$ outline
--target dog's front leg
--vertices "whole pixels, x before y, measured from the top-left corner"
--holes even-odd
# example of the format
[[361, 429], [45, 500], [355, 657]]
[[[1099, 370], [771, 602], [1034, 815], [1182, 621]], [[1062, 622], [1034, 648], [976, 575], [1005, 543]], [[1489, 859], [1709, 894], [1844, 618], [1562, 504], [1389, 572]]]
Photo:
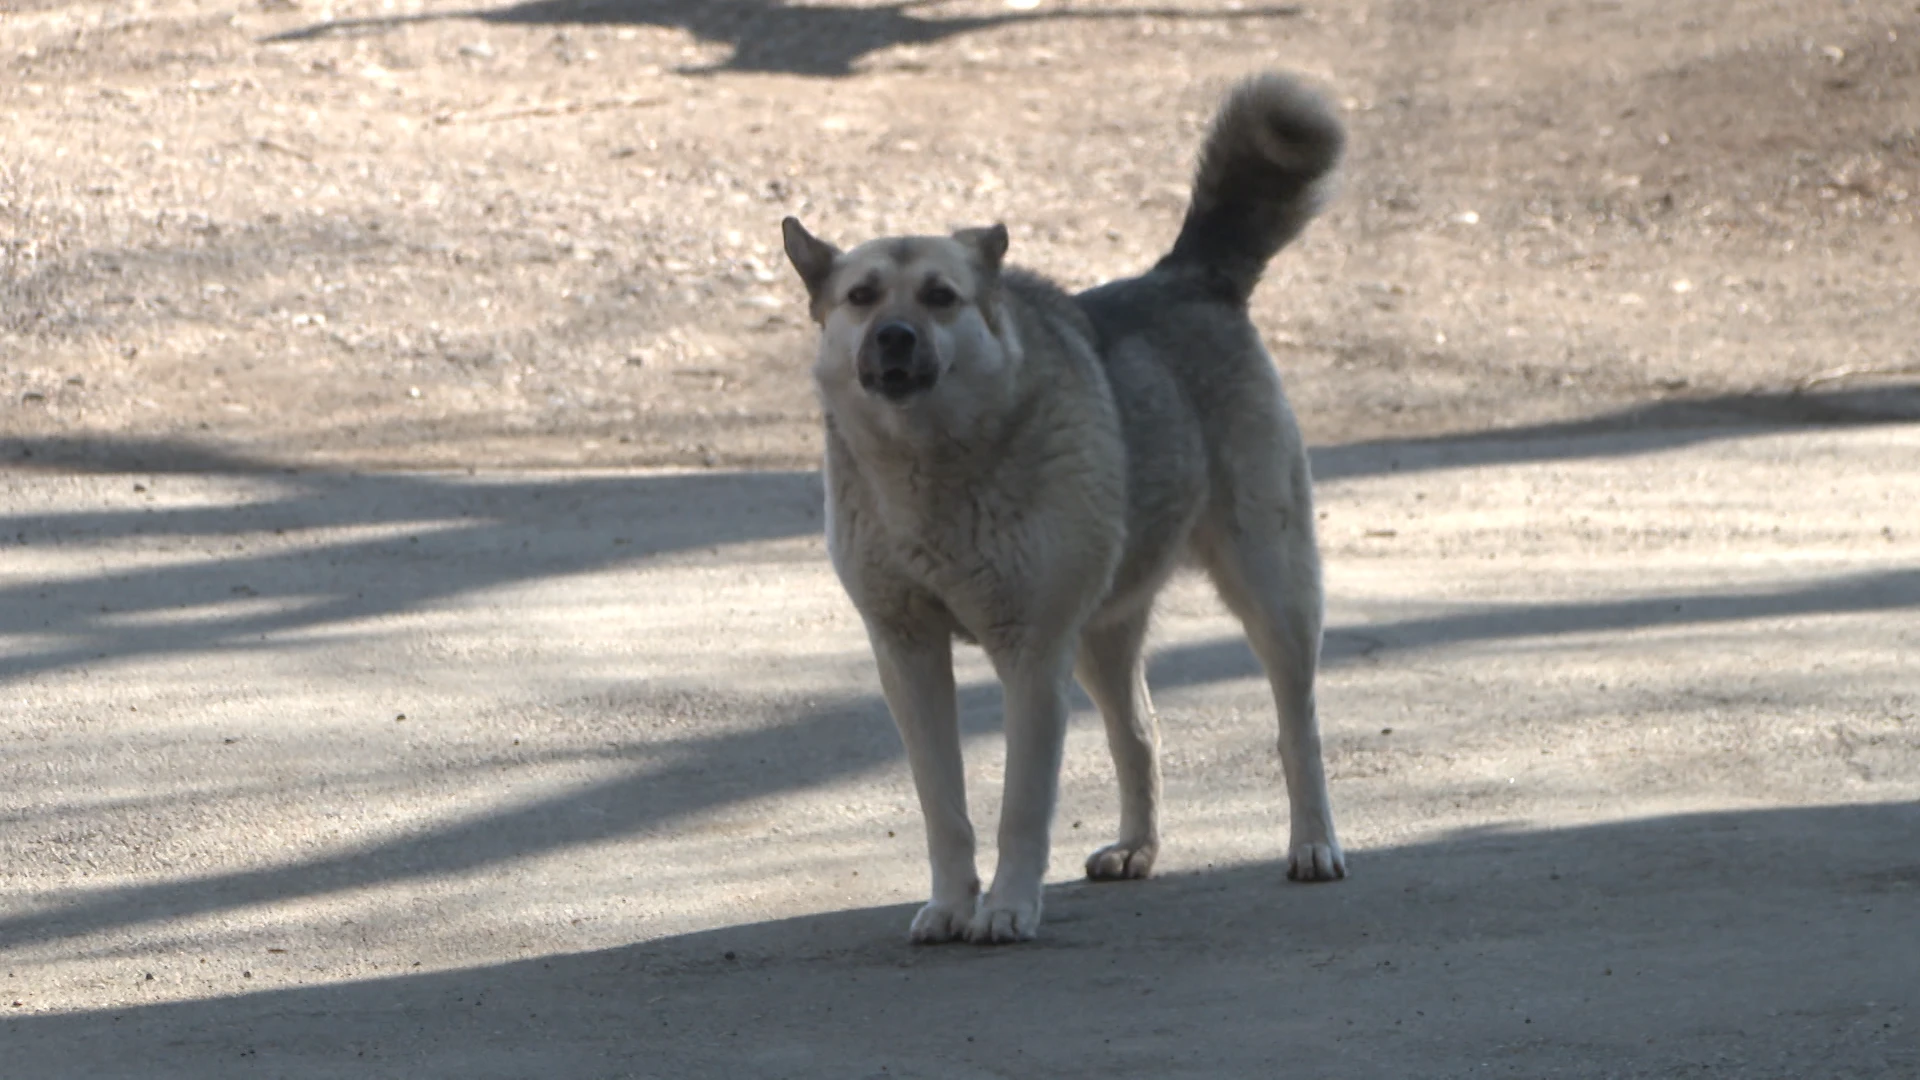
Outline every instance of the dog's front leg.
[[931, 870], [931, 901], [914, 917], [909, 934], [915, 943], [941, 943], [966, 937], [976, 912], [979, 887], [975, 858], [975, 839], [968, 812], [957, 716], [951, 640], [946, 634], [906, 634], [870, 625], [869, 633], [885, 696], [903, 740], [925, 823]]
[[1043, 880], [1049, 862], [1049, 833], [1056, 801], [1067, 716], [1068, 651], [1063, 647], [998, 663], [1005, 691], [1006, 772], [998, 839], [998, 862], [991, 889], [982, 901], [969, 933], [970, 941], [983, 944], [1032, 940], [1040, 924]]

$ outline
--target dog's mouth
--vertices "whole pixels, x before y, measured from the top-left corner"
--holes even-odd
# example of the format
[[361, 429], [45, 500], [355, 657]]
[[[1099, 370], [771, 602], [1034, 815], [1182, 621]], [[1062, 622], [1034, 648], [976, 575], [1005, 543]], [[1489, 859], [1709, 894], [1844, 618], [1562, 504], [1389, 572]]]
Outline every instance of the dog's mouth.
[[862, 389], [896, 403], [902, 402], [931, 389], [937, 381], [937, 374], [929, 367], [896, 367], [890, 366], [878, 371], [861, 371], [860, 382]]
[[902, 403], [930, 389], [939, 377], [939, 366], [922, 332], [903, 319], [894, 318], [878, 322], [872, 329], [864, 342], [856, 364], [858, 379], [863, 389], [896, 404]]

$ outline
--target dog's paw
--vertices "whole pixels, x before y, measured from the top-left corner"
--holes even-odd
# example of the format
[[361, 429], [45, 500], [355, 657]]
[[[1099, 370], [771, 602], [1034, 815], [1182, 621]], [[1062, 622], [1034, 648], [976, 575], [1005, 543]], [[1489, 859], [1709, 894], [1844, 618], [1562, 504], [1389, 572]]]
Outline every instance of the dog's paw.
[[1288, 876], [1290, 880], [1302, 882], [1319, 882], [1339, 880], [1348, 876], [1343, 853], [1337, 842], [1330, 839], [1323, 842], [1295, 843], [1290, 850]]
[[1087, 878], [1096, 881], [1111, 881], [1140, 879], [1149, 876], [1157, 853], [1157, 842], [1150, 840], [1138, 844], [1116, 843], [1098, 849], [1089, 856], [1085, 865]]
[[916, 944], [938, 944], [967, 939], [976, 913], [976, 903], [970, 899], [961, 903], [930, 902], [917, 913], [910, 926], [909, 939]]
[[1031, 940], [1036, 936], [1041, 917], [1041, 906], [1038, 899], [1016, 903], [1002, 903], [990, 897], [982, 902], [967, 932], [968, 941], [980, 945], [1012, 943]]

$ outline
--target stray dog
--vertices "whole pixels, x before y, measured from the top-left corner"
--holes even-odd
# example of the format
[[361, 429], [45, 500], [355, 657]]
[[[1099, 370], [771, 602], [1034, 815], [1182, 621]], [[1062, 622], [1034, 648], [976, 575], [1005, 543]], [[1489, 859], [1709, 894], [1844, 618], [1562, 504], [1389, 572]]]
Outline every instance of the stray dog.
[[[1141, 651], [1154, 596], [1187, 555], [1203, 566], [1242, 625], [1272, 684], [1291, 816], [1289, 878], [1317, 882], [1346, 876], [1325, 782], [1314, 695], [1323, 605], [1307, 455], [1275, 368], [1246, 312], [1249, 297], [1268, 261], [1312, 220], [1345, 143], [1341, 124], [1320, 98], [1287, 77], [1266, 74], [1241, 84], [1222, 105], [1201, 154], [1190, 206], [1172, 250], [1145, 274], [1070, 295], [1041, 277], [1003, 265], [1009, 236], [1003, 224], [934, 237], [879, 238], [844, 253], [787, 217], [783, 240], [821, 331], [814, 376], [824, 412], [828, 547], [837, 573], [865, 622], [886, 699], [903, 740], [927, 828], [933, 897], [910, 923], [913, 942], [1031, 940], [1039, 925], [1068, 708], [1068, 678], [1076, 677], [1100, 710], [1120, 781], [1118, 841], [1091, 853], [1085, 871], [1096, 881], [1146, 877], [1158, 852], [1158, 736]], [[951, 648], [956, 637], [983, 646], [1004, 688], [1007, 760], [995, 879], [982, 896], [965, 791]]]

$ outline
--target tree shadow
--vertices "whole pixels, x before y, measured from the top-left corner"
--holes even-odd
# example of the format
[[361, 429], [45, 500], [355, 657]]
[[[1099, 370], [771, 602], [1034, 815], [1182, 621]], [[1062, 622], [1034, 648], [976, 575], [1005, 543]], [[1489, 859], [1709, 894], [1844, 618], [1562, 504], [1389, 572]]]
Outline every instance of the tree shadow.
[[[1684, 625], [1703, 626], [1776, 618], [1874, 613], [1920, 608], [1920, 568], [1841, 575], [1789, 588], [1743, 592], [1702, 592], [1591, 602], [1493, 605], [1433, 616], [1328, 628], [1321, 663], [1329, 667], [1395, 652], [1497, 641], [1538, 640], [1566, 635], [1635, 631]], [[1149, 658], [1149, 682], [1154, 685], [1189, 685], [1260, 676], [1260, 669], [1244, 641], [1237, 635], [1212, 641], [1157, 649]]]
[[[28, 464], [146, 475], [156, 485], [172, 473], [230, 475], [259, 483], [253, 496], [225, 505], [122, 506], [0, 515], [0, 545], [85, 545], [147, 535], [222, 541], [206, 558], [133, 569], [106, 569], [51, 586], [17, 581], [0, 587], [0, 635], [20, 642], [0, 655], [0, 687], [98, 661], [254, 647], [256, 639], [432, 606], [471, 591], [628, 565], [691, 549], [816, 534], [821, 526], [819, 479], [812, 472], [466, 477], [451, 475], [302, 473], [193, 446], [112, 441], [86, 444], [41, 440], [0, 448], [0, 456]], [[89, 891], [42, 910], [0, 919], [0, 941], [38, 941], [400, 880], [465, 871], [531, 854], [637, 835], [734, 802], [817, 786], [897, 764], [899, 748], [877, 694], [765, 717], [750, 731], [684, 739], [619, 776], [502, 813], [438, 824], [381, 845], [266, 869]], [[1324, 660], [1330, 668], [1400, 650], [1794, 616], [1920, 608], [1920, 570], [1846, 574], [1785, 588], [1474, 608], [1417, 618], [1329, 628]], [[1716, 429], [1632, 427], [1607, 435], [1489, 436], [1370, 447], [1346, 464], [1345, 477], [1390, 469], [1642, 452], [1756, 429], [1750, 425]], [[1149, 676], [1157, 689], [1189, 687], [1258, 675], [1249, 650], [1237, 636], [1155, 651]], [[997, 729], [998, 687], [975, 683], [961, 689], [965, 730], [977, 738]], [[228, 603], [238, 594], [258, 603], [192, 622], [125, 620], [122, 616]], [[265, 538], [328, 529], [362, 529], [361, 536], [302, 543]], [[776, 775], [761, 766], [766, 760], [786, 763]], [[234, 552], [236, 537], [259, 548]]]
[[[413, 610], [483, 589], [643, 562], [676, 552], [818, 533], [823, 492], [817, 473], [797, 471], [481, 476], [440, 473], [343, 473], [294, 470], [189, 444], [45, 439], [0, 446], [0, 455], [31, 466], [133, 474], [162, 490], [170, 473], [248, 480], [248, 495], [215, 504], [149, 505], [129, 492], [117, 507], [0, 515], [0, 546], [108, 544], [145, 536], [222, 543], [206, 557], [126, 572], [103, 571], [48, 587], [29, 580], [0, 585], [0, 635], [33, 636], [54, 642], [0, 653], [0, 683], [92, 661], [239, 647], [258, 638]], [[232, 603], [250, 601], [240, 613], [196, 620], [144, 622], [137, 617]], [[303, 541], [302, 536], [343, 530], [345, 537]]]
[[937, 5], [937, 0], [918, 0], [872, 5], [818, 4], [795, 5], [776, 0], [531, 0], [507, 7], [407, 16], [333, 20], [267, 37], [270, 42], [300, 41], [328, 36], [382, 33], [407, 24], [465, 19], [501, 24], [566, 25], [645, 25], [683, 30], [702, 41], [727, 45], [733, 51], [724, 62], [687, 73], [758, 72], [833, 78], [851, 76], [854, 64], [871, 53], [892, 46], [930, 44], [961, 35], [1019, 23], [1126, 19], [1235, 20], [1291, 18], [1305, 11], [1297, 4], [1253, 6], [1203, 13], [1161, 8], [1072, 9], [1002, 13], [997, 15], [940, 17], [916, 13]]
[[911, 906], [848, 910], [710, 930], [593, 952], [164, 1004], [42, 1015], [0, 1014], [9, 1070], [33, 1077], [616, 1077], [1360, 1076], [1789, 1077], [1809, 1080], [1920, 1075], [1914, 973], [1920, 967], [1920, 863], [1914, 860], [1920, 805], [1910, 802], [1667, 816], [1574, 828], [1486, 830], [1354, 854], [1355, 876], [1335, 886], [1289, 886], [1280, 863], [1253, 864], [1118, 885], [1061, 884], [1050, 888], [1041, 940], [1018, 948], [912, 948], [901, 939]]
[[[899, 765], [901, 753], [883, 702], [877, 694], [851, 696], [806, 710], [769, 713], [751, 729], [626, 749], [616, 743], [607, 755], [649, 759], [615, 776], [507, 810], [417, 828], [394, 840], [350, 851], [260, 869], [83, 891], [32, 912], [0, 918], [0, 942], [39, 942], [394, 883], [457, 875], [512, 860], [644, 835], [737, 803], [808, 790]], [[1920, 571], [1848, 577], [1791, 591], [1750, 595], [1720, 594], [1607, 604], [1531, 605], [1329, 630], [1323, 664], [1328, 670], [1403, 648], [1520, 639], [1559, 633], [1679, 625], [1784, 615], [1920, 607]], [[1149, 681], [1160, 692], [1260, 675], [1244, 640], [1237, 637], [1152, 651]], [[958, 688], [963, 733], [970, 741], [992, 736], [999, 728], [1000, 689], [989, 681]], [[617, 694], [620, 712], [644, 711], [650, 704], [644, 682]], [[743, 714], [767, 707], [742, 699], [728, 710]]]
[[1766, 391], [1661, 400], [1581, 419], [1416, 439], [1385, 439], [1315, 448], [1312, 455], [1313, 476], [1319, 482], [1393, 473], [1521, 463], [1648, 455], [1731, 438], [1781, 431], [1920, 423], [1920, 382], [1905, 381], [1864, 389]]
[[[183, 474], [253, 478], [270, 493], [230, 505], [156, 506], [129, 499], [116, 508], [0, 515], [0, 545], [101, 543], [143, 536], [249, 540], [253, 547], [130, 573], [101, 573], [61, 583], [57, 597], [30, 581], [0, 586], [0, 635], [40, 635], [58, 642], [0, 654], [0, 683], [94, 660], [220, 648], [274, 634], [411, 610], [476, 590], [630, 564], [683, 550], [815, 534], [822, 528], [820, 480], [812, 471], [486, 477], [471, 479], [448, 473], [345, 473], [297, 470], [187, 442], [54, 438], [0, 440], [0, 459], [29, 468], [160, 475]], [[1920, 385], [1856, 393], [1746, 395], [1648, 405], [1580, 421], [1438, 438], [1339, 445], [1312, 450], [1314, 475], [1321, 482], [1420, 470], [1649, 454], [1725, 438], [1813, 426], [1897, 423], [1920, 417]], [[1665, 597], [1581, 605], [1517, 605], [1369, 629], [1365, 640], [1399, 646], [1621, 628], [1674, 621], [1707, 622], [1819, 611], [1881, 610], [1912, 605], [1913, 574], [1887, 573], [1752, 596]], [[199, 620], [190, 626], [143, 624], [127, 617], [232, 601], [237, 596], [255, 601], [244, 614]], [[1231, 644], [1187, 658], [1201, 669], [1243, 673], [1248, 660]], [[385, 535], [312, 544], [275, 542], [274, 537], [343, 528], [387, 530]], [[1328, 654], [1379, 645], [1352, 645], [1335, 633]]]

